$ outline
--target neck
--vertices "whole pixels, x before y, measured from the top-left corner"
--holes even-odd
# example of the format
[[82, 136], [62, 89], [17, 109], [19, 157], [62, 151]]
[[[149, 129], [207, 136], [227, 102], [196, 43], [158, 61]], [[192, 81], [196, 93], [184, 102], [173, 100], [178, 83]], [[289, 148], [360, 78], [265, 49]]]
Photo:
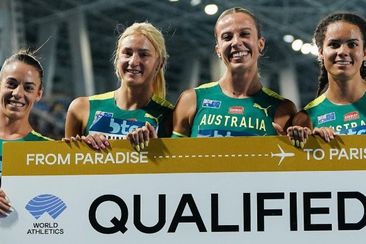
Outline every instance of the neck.
[[219, 82], [222, 89], [226, 95], [231, 97], [238, 98], [243, 98], [251, 96], [256, 93], [262, 88], [262, 84], [260, 83], [259, 76], [258, 72], [232, 72], [226, 71], [225, 75], [221, 78]]
[[0, 138], [12, 140], [13, 139], [17, 139], [21, 138], [25, 136], [33, 130], [28, 120], [22, 119], [13, 119], [6, 116], [2, 114], [1, 116], [0, 114]]
[[357, 101], [365, 94], [366, 88], [366, 84], [364, 80], [360, 77], [356, 78], [358, 79], [347, 80], [343, 80], [343, 81], [330, 78], [329, 81], [329, 86], [326, 93], [326, 97], [331, 101], [335, 103], [342, 104], [346, 104], [353, 103]]
[[125, 87], [121, 86], [115, 93], [115, 98], [117, 106], [122, 109], [127, 110], [133, 110], [141, 108], [145, 106], [150, 100], [153, 94], [152, 87], [149, 92], [147, 92], [148, 88], [145, 87], [141, 88], [134, 88], [132, 89], [128, 87]]

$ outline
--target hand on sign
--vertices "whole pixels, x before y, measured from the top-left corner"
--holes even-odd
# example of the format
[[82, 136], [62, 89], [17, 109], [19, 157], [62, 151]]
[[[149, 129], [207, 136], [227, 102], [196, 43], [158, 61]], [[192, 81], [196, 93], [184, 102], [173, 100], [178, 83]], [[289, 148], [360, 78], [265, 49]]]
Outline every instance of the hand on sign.
[[293, 146], [300, 148], [304, 148], [304, 146], [308, 138], [312, 133], [310, 129], [308, 127], [296, 126], [290, 126], [287, 130], [287, 135], [291, 142]]
[[322, 127], [318, 128], [314, 128], [313, 130], [313, 134], [315, 135], [319, 135], [324, 141], [329, 142], [335, 138], [335, 132], [332, 128], [326, 127]]
[[63, 138], [62, 140], [69, 143], [69, 142], [76, 141], [82, 141], [84, 142], [90, 147], [97, 150], [104, 149], [110, 146], [109, 142], [106, 136], [102, 134], [90, 134], [86, 136], [80, 136], [78, 135], [74, 137], [67, 138]]
[[138, 152], [146, 147], [148, 147], [150, 137], [151, 138], [157, 138], [157, 134], [154, 127], [149, 123], [147, 121], [144, 127], [138, 128], [132, 132], [127, 135], [127, 138], [136, 151], [138, 151]]
[[0, 188], [0, 218], [5, 217], [7, 217], [13, 210], [7, 197], [4, 191]]

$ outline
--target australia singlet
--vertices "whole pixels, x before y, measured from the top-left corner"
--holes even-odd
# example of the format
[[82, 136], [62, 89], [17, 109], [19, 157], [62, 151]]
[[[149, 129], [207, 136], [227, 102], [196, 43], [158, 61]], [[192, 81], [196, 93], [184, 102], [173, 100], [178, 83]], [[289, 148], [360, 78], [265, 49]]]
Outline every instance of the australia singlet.
[[366, 94], [363, 95], [363, 97], [354, 103], [350, 104], [335, 104], [330, 101], [326, 98], [325, 94], [323, 94], [308, 104], [304, 109], [309, 116], [312, 122], [313, 127], [332, 127], [337, 134], [348, 135], [355, 135], [366, 134]]
[[197, 102], [196, 113], [193, 123], [191, 137], [215, 137], [238, 136], [252, 136], [275, 135], [277, 134], [272, 125], [277, 108], [284, 98], [267, 88], [263, 88], [258, 92], [252, 96], [247, 98], [233, 98], [229, 97], [223, 93], [218, 82], [211, 82], [195, 88]]
[[13, 140], [5, 140], [0, 138], [1, 145], [0, 148], [0, 184], [1, 186], [1, 182], [2, 166], [2, 154], [3, 156], [2, 150], [2, 146], [3, 142], [10, 141], [51, 141], [52, 139], [46, 137], [34, 131], [31, 131], [30, 133], [25, 136], [25, 137]]
[[164, 99], [154, 95], [146, 106], [142, 108], [131, 111], [120, 109], [116, 104], [113, 91], [102, 94], [96, 95], [89, 97], [90, 110], [87, 125], [85, 131], [84, 130], [85, 135], [99, 133], [104, 134], [109, 139], [116, 139], [125, 138], [127, 134], [137, 128], [144, 126], [146, 122], [148, 122], [157, 129], [158, 135], [160, 137], [171, 137], [167, 135], [164, 129], [159, 129], [159, 126], [172, 115], [173, 105]]

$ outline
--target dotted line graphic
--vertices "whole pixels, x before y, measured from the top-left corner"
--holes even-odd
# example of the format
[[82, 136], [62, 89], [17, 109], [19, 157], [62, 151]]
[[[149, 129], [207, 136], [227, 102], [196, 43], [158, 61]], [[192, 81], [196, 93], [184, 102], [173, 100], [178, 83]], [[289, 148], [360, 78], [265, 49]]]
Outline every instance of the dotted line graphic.
[[190, 158], [233, 158], [252, 157], [271, 157], [271, 155], [267, 153], [263, 154], [262, 153], [258, 154], [256, 154], [250, 153], [252, 154], [246, 153], [248, 154], [204, 154], [184, 155], [153, 155], [154, 159], [176, 159], [176, 158], [180, 159], [185, 158], [185, 159]]
[[290, 157], [294, 157], [296, 153], [290, 152], [285, 152], [279, 144], [277, 144], [279, 150], [280, 151], [276, 153], [270, 152], [272, 153], [259, 153], [257, 154], [253, 153], [233, 154], [204, 154], [184, 155], [181, 154], [177, 155], [153, 155], [154, 159], [174, 159], [179, 158], [177, 159], [186, 158], [184, 159], [193, 158], [232, 158], [253, 157], [269, 157], [273, 158], [274, 157], [278, 157], [279, 159], [278, 165], [281, 165], [285, 158]]

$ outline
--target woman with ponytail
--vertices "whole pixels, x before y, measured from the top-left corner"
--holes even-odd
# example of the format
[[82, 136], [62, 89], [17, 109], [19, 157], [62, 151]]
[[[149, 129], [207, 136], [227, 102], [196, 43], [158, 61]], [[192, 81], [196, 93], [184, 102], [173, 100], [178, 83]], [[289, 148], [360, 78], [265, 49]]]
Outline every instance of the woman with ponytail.
[[165, 100], [165, 81], [164, 74], [166, 61], [168, 56], [166, 50], [164, 37], [160, 31], [148, 22], [136, 23], [128, 27], [119, 37], [114, 55], [114, 62], [115, 72], [121, 83], [120, 87], [116, 90], [101, 94], [88, 97], [80, 97], [75, 99], [71, 104], [68, 110], [65, 127], [65, 138], [79, 138], [81, 135], [83, 140], [91, 146], [96, 149], [104, 148], [109, 145], [108, 139], [117, 139], [124, 138], [136, 128], [147, 127], [160, 137], [170, 137], [171, 133], [171, 119], [173, 106], [169, 102]]
[[349, 135], [360, 134], [366, 134], [365, 126], [366, 124], [366, 84], [365, 80], [366, 74], [366, 47], [365, 43], [366, 31], [366, 20], [357, 15], [349, 13], [335, 13], [323, 19], [318, 25], [314, 34], [314, 38], [319, 51], [320, 72], [317, 98], [309, 103], [305, 108], [296, 115], [293, 121], [294, 126], [290, 127], [287, 131], [290, 138], [296, 146], [302, 147], [310, 134], [320, 135], [325, 141], [329, 142], [337, 134]]

